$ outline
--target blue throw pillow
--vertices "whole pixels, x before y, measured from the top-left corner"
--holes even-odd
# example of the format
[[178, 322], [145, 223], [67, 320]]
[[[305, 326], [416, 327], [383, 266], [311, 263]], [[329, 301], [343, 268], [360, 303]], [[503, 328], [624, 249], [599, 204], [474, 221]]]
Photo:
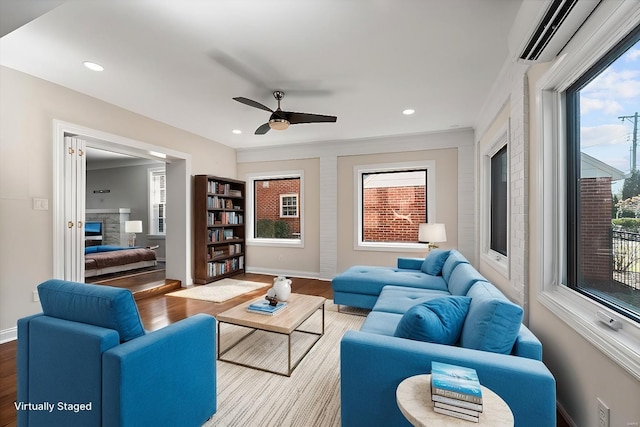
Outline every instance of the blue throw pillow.
[[510, 354], [519, 332], [523, 316], [523, 308], [511, 302], [492, 284], [480, 281], [473, 285], [467, 294], [472, 299], [469, 309], [467, 318], [462, 330], [460, 343], [462, 347], [497, 353]]
[[450, 252], [449, 250], [432, 249], [427, 256], [424, 261], [421, 267], [421, 271], [427, 274], [435, 276], [440, 275], [442, 271], [442, 268], [448, 257]]
[[415, 305], [405, 312], [396, 329], [394, 336], [415, 340], [449, 345], [453, 345], [458, 342], [469, 307], [472, 298], [464, 296], [446, 296], [448, 297], [437, 298]]

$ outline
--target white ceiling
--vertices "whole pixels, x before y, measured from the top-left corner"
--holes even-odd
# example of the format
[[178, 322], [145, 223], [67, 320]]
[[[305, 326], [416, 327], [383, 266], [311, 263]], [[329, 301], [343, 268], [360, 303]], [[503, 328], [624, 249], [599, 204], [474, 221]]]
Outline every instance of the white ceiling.
[[[356, 139], [447, 130], [458, 127], [473, 127], [500, 70], [509, 58], [507, 36], [522, 0], [135, 0], [68, 0], [0, 39], [0, 64], [44, 79], [235, 148]], [[277, 88], [286, 91], [283, 110], [339, 116], [337, 123], [294, 125], [284, 132], [272, 131], [263, 136], [253, 135], [254, 129], [267, 121], [270, 113], [235, 102], [232, 97], [248, 97], [275, 109], [276, 102], [270, 93]], [[18, 12], [23, 2], [3, 0], [3, 14]], [[81, 63], [87, 59], [104, 65], [104, 72], [89, 71]], [[416, 110], [413, 116], [404, 116], [401, 112], [408, 107]], [[242, 130], [242, 135], [233, 134], [232, 129]]]

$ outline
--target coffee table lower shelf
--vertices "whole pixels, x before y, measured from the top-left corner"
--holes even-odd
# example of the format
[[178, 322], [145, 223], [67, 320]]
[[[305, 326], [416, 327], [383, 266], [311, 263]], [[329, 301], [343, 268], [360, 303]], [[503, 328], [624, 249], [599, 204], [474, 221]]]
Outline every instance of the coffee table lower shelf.
[[[270, 320], [274, 317], [257, 314], [252, 314], [252, 316], [264, 316], [264, 325], [260, 325], [255, 321], [249, 322], [250, 326], [236, 318], [232, 318], [228, 319], [223, 316], [218, 319], [217, 338], [218, 360], [249, 368], [284, 376], [290, 377], [292, 373], [299, 364], [324, 334], [325, 328], [325, 320], [324, 301], [312, 311], [295, 322], [297, 325], [289, 330], [284, 331], [278, 330], [270, 325]], [[266, 368], [252, 364], [239, 361], [224, 357], [228, 352], [232, 350], [241, 343], [253, 336], [258, 331], [287, 336], [287, 368], [285, 372]], [[245, 334], [223, 350], [221, 347], [221, 324], [224, 323], [251, 330]], [[292, 336], [295, 332], [314, 336], [315, 338], [308, 346], [302, 355], [295, 360], [292, 360]], [[298, 329], [300, 325], [310, 319], [317, 310], [321, 311], [322, 322], [320, 332], [316, 332], [302, 329]], [[274, 316], [284, 315], [280, 313]]]

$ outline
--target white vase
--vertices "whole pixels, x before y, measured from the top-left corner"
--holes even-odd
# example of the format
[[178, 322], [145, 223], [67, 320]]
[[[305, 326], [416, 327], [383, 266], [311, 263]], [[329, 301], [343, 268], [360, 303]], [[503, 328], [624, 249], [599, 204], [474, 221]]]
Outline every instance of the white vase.
[[291, 280], [281, 276], [274, 278], [273, 288], [276, 294], [277, 299], [280, 301], [287, 301], [291, 293]]

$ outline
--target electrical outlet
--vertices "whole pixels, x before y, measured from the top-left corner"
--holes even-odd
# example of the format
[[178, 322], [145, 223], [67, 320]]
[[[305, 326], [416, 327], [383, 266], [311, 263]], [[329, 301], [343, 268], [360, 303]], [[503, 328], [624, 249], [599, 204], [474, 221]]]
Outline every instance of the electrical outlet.
[[597, 398], [598, 404], [598, 427], [609, 427], [609, 420], [610, 410], [604, 402], [599, 398]]
[[37, 302], [41, 301], [39, 299], [39, 295], [37, 290], [34, 290], [33, 293], [33, 302]]

